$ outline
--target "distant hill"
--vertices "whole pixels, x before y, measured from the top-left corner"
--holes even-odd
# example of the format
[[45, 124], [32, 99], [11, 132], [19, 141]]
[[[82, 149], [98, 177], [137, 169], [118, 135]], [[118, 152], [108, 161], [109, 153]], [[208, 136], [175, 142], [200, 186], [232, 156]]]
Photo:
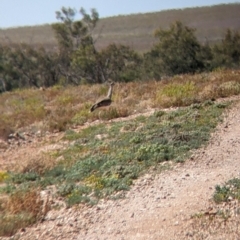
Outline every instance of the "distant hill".
[[[200, 42], [203, 42], [207, 40], [211, 43], [221, 40], [227, 28], [234, 30], [240, 31], [240, 3], [235, 3], [233, 4], [226, 4], [207, 7], [201, 7], [181, 9], [171, 10], [141, 14], [123, 15], [105, 18], [100, 19], [99, 23], [94, 33], [95, 38], [97, 38], [96, 44], [99, 49], [103, 48], [113, 42], [128, 45], [141, 52], [149, 50], [155, 41], [153, 34], [158, 27], [167, 28], [172, 23], [177, 20], [181, 21], [186, 25], [190, 27], [196, 28], [196, 35]], [[4, 29], [0, 29], [0, 43], [15, 43], [24, 42], [35, 45], [42, 45], [52, 50], [56, 44], [53, 32], [50, 25], [42, 25], [40, 26], [24, 27]]]

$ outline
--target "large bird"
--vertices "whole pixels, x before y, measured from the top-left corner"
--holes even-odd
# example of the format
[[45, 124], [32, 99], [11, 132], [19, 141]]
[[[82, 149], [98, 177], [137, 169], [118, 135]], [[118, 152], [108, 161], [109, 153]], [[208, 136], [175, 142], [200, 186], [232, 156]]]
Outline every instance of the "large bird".
[[97, 108], [111, 105], [112, 101], [111, 99], [112, 95], [113, 85], [114, 87], [114, 82], [111, 82], [110, 85], [108, 92], [107, 97], [103, 98], [102, 100], [98, 101], [91, 107], [90, 111], [92, 112]]

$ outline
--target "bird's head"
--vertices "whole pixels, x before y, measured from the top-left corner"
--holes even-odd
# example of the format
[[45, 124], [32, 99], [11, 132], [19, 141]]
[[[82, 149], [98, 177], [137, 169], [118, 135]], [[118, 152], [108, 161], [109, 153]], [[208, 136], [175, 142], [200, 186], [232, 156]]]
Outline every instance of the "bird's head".
[[111, 80], [108, 80], [108, 84], [111, 86], [114, 86], [115, 84], [115, 82]]

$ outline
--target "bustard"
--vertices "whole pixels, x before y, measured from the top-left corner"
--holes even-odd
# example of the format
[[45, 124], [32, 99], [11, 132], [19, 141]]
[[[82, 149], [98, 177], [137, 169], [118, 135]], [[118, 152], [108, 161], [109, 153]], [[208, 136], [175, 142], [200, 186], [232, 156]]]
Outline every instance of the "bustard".
[[94, 105], [93, 104], [90, 110], [92, 112], [97, 108], [111, 105], [112, 101], [111, 99], [112, 95], [113, 85], [114, 87], [114, 82], [111, 82], [110, 85], [107, 96], [101, 100], [96, 102]]

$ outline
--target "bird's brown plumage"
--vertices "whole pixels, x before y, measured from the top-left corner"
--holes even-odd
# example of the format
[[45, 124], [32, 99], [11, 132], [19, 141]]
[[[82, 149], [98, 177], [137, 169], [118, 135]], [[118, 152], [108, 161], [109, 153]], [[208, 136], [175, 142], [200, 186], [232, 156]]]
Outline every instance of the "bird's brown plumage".
[[112, 93], [114, 82], [112, 82], [111, 81], [110, 86], [107, 97], [102, 99], [103, 100], [98, 101], [93, 105], [92, 106], [90, 110], [92, 112], [97, 108], [111, 105], [112, 101], [111, 99]]

